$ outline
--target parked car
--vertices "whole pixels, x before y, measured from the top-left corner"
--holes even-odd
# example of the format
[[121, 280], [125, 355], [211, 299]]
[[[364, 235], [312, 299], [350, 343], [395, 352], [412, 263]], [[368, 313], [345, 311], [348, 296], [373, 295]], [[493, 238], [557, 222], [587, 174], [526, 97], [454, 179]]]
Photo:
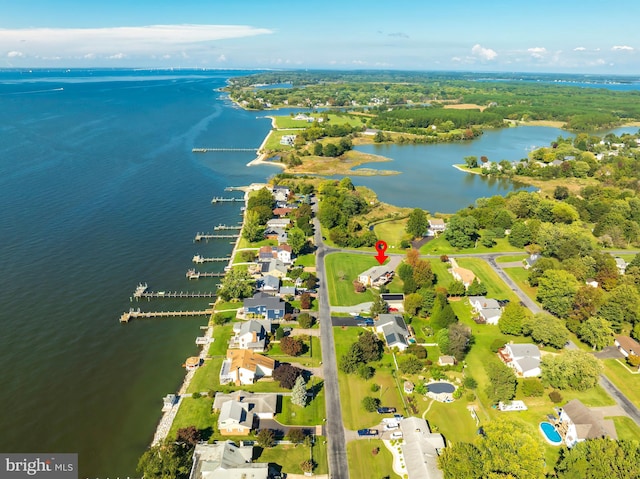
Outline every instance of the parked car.
[[381, 414], [395, 413], [396, 412], [396, 408], [394, 407], [379, 407], [377, 410], [378, 413]]
[[357, 431], [357, 432], [359, 436], [377, 436], [378, 434], [378, 430], [376, 429], [361, 429]]
[[388, 431], [398, 429], [399, 425], [397, 422], [391, 422], [393, 423], [389, 423], [385, 424], [384, 429], [386, 431]]
[[402, 420], [403, 418], [404, 420], [404, 416], [400, 414], [394, 414], [394, 418], [398, 421]]
[[401, 439], [403, 437], [403, 433], [400, 431], [396, 431], [391, 434], [391, 439]]

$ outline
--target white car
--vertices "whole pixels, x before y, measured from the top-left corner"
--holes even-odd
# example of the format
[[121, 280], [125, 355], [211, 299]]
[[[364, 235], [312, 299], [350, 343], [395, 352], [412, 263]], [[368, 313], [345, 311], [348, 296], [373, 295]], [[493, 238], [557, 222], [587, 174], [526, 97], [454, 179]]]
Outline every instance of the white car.
[[403, 437], [403, 433], [400, 431], [396, 431], [391, 434], [391, 439], [402, 439]]
[[387, 423], [386, 425], [385, 423], [384, 429], [385, 431], [394, 430], [398, 428], [400, 424], [396, 423]]

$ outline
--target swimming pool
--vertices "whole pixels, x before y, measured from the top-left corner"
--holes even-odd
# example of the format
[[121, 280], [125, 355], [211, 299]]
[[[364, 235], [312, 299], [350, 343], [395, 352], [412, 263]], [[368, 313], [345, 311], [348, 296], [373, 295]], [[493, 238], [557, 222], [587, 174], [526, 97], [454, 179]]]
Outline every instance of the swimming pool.
[[453, 384], [446, 382], [438, 382], [432, 383], [427, 385], [428, 391], [435, 394], [446, 393], [452, 393], [455, 391], [455, 387]]
[[548, 422], [540, 422], [540, 429], [548, 443], [555, 446], [558, 446], [562, 444], [562, 439], [560, 435], [556, 430], [552, 424]]

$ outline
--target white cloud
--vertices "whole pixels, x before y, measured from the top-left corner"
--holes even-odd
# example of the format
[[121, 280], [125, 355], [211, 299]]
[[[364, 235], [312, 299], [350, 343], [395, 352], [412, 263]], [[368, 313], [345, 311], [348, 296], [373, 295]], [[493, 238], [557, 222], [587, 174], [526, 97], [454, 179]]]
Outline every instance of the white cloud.
[[489, 48], [482, 47], [480, 44], [475, 44], [471, 50], [472, 54], [484, 60], [493, 60], [499, 55], [495, 51]]
[[577, 47], [572, 50], [574, 51], [584, 51], [588, 50], [584, 47]]
[[84, 55], [83, 58], [88, 59], [95, 59], [96, 57], [95, 53], [88, 53]]
[[621, 45], [616, 45], [611, 48], [612, 51], [633, 51], [634, 49], [633, 47], [625, 45], [619, 46]]
[[114, 54], [107, 57], [107, 59], [112, 59], [110, 60], [117, 59], [115, 60], [127, 58], [125, 57], [127, 56], [123, 53], [116, 53], [118, 54]]
[[221, 54], [217, 59], [218, 62], [226, 62], [227, 60], [226, 56], [223, 54]]
[[542, 47], [532, 47], [534, 48], [529, 48], [527, 51], [530, 53], [533, 58], [541, 59], [547, 52], [546, 48]]
[[[46, 28], [0, 29], [0, 45], [22, 50], [25, 55], [62, 55], [70, 57], [82, 57], [93, 54], [89, 59], [114, 56], [114, 52], [130, 57], [144, 55], [175, 54], [179, 52], [208, 49], [210, 42], [263, 35], [273, 33], [272, 30], [243, 25], [153, 25], [149, 26], [98, 28]], [[16, 51], [15, 56], [20, 53]]]
[[10, 58], [21, 58], [25, 56], [25, 54], [19, 51], [11, 51], [7, 53], [7, 57]]

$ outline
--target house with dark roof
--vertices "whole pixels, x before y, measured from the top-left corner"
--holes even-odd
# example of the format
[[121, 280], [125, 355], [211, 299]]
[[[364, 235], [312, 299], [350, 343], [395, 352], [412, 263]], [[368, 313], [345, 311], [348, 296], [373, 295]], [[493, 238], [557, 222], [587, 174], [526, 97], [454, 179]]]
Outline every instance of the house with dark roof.
[[538, 254], [531, 254], [528, 258], [523, 259], [523, 265], [525, 269], [529, 269], [534, 266], [536, 262], [540, 259], [540, 255]]
[[382, 333], [389, 348], [397, 347], [400, 351], [404, 351], [409, 345], [408, 341], [410, 334], [406, 324], [402, 316], [391, 314], [380, 314], [374, 324], [375, 329], [378, 333]]
[[263, 318], [273, 320], [281, 319], [285, 314], [285, 303], [281, 298], [272, 296], [265, 293], [261, 292], [256, 294], [251, 298], [244, 299], [243, 304], [245, 314], [250, 314], [262, 316]]
[[559, 419], [558, 429], [564, 439], [566, 445], [570, 448], [579, 442], [590, 439], [609, 437], [614, 440], [617, 439], [617, 434], [613, 420], [605, 420], [602, 413], [598, 413], [588, 408], [578, 399], [575, 399], [570, 401], [561, 409]]

